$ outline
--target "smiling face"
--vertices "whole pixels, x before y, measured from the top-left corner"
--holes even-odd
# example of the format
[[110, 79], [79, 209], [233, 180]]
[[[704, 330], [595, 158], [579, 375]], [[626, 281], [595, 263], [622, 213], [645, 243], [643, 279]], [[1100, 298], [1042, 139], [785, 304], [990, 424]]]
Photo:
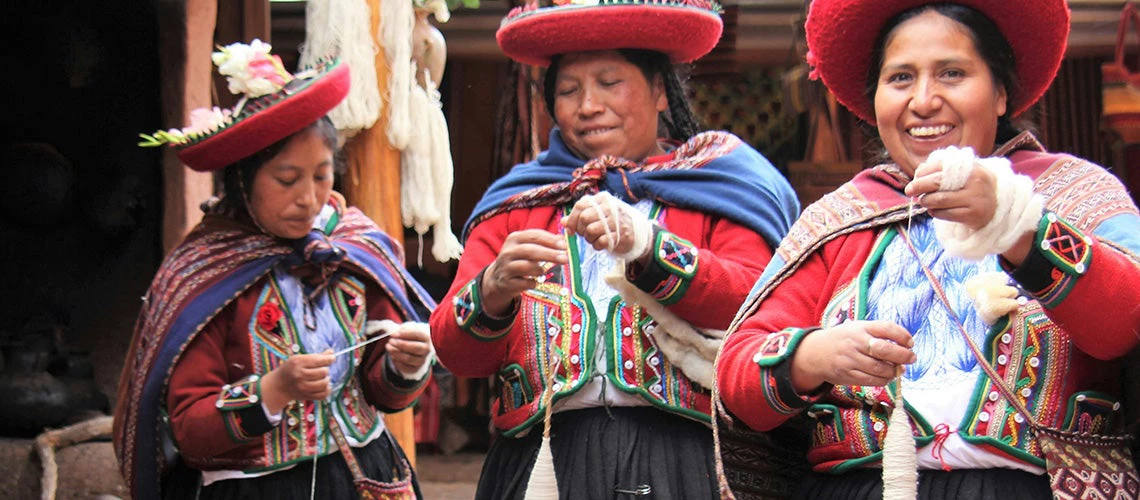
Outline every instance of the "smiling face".
[[999, 117], [1007, 112], [1007, 95], [1003, 86], [997, 84], [989, 68], [979, 52], [967, 27], [936, 12], [927, 11], [898, 25], [886, 39], [881, 69], [874, 98], [876, 123], [879, 134], [892, 160], [911, 175], [932, 151], [949, 146], [972, 147], [979, 156], [987, 156], [993, 152]]
[[665, 153], [657, 142], [658, 115], [667, 109], [668, 103], [662, 80], [658, 76], [650, 83], [639, 68], [614, 51], [570, 53], [560, 59], [554, 84], [554, 117], [561, 130], [562, 137], [567, 146], [581, 158], [590, 159], [609, 153], [638, 163], [649, 156]]
[[282, 238], [293, 239], [304, 237], [311, 231], [314, 220], [331, 195], [334, 177], [334, 163], [333, 152], [317, 128], [310, 127], [293, 136], [280, 152], [261, 166], [254, 175], [249, 198], [249, 212], [266, 232]]

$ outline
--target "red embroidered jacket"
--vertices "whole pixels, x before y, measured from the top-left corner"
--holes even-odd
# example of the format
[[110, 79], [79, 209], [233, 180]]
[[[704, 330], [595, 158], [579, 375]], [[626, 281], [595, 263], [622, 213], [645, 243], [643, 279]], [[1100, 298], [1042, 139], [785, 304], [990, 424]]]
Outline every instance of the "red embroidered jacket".
[[[427, 378], [409, 383], [392, 374], [384, 361], [386, 339], [344, 355], [351, 357], [348, 382], [325, 402], [293, 401], [283, 410], [280, 424], [270, 425], [259, 402], [258, 376], [266, 373], [288, 354], [305, 352], [296, 327], [287, 313], [255, 317], [255, 312], [287, 307], [271, 274], [258, 280], [253, 286], [224, 308], [189, 344], [171, 375], [166, 401], [172, 431], [180, 453], [189, 466], [202, 470], [235, 470], [256, 471], [281, 467], [338, 450], [327, 428], [334, 412], [351, 424], [343, 431], [358, 440], [365, 438], [380, 424], [376, 409], [393, 412], [411, 405], [425, 387]], [[351, 345], [365, 340], [363, 326], [367, 319], [405, 320], [385, 293], [350, 275], [342, 275], [327, 287], [333, 309]]]
[[[708, 390], [689, 379], [656, 348], [652, 335], [656, 323], [638, 307], [631, 307], [618, 298], [610, 306], [617, 314], [594, 310], [576, 272], [579, 261], [578, 237], [567, 237], [570, 264], [552, 268], [539, 286], [523, 295], [509, 324], [494, 325], [479, 307], [479, 279], [484, 268], [493, 261], [508, 233], [527, 228], [544, 228], [557, 234], [562, 231], [559, 221], [569, 207], [546, 206], [505, 212], [479, 224], [471, 233], [452, 288], [430, 318], [433, 339], [440, 361], [457, 375], [474, 377], [497, 376], [497, 389], [492, 410], [493, 425], [513, 436], [541, 419], [544, 409], [541, 403], [551, 348], [561, 355], [554, 386], [556, 401], [577, 391], [593, 376], [596, 338], [603, 335], [608, 352], [608, 379], [624, 392], [639, 395], [661, 409], [708, 423], [710, 395]], [[772, 254], [761, 235], [727, 220], [687, 210], [656, 205], [651, 215], [664, 230], [657, 231], [651, 250], [651, 264], [632, 282], [696, 327], [724, 330]]]
[[[993, 327], [982, 346], [988, 361], [1016, 392], [1039, 421], [1056, 428], [1109, 433], [1120, 405], [1113, 400], [1119, 388], [1117, 359], [1137, 344], [1136, 328], [1140, 323], [1140, 288], [1130, 285], [1140, 282], [1140, 217], [1122, 184], [1103, 168], [1070, 156], [1023, 150], [1010, 155], [1014, 170], [1035, 179], [1035, 191], [1046, 198], [1046, 214], [1042, 219], [1029, 257], [1020, 268], [1006, 270], [1034, 298]], [[808, 459], [817, 471], [839, 472], [880, 462], [893, 388], [826, 386], [814, 397], [799, 396], [790, 385], [787, 363], [801, 339], [816, 329], [865, 318], [869, 274], [877, 263], [877, 250], [889, 243], [892, 225], [906, 218], [905, 180], [879, 166], [864, 173], [806, 210], [777, 251], [759, 289], [721, 348], [717, 377], [718, 393], [729, 413], [755, 430], [768, 431], [803, 411], [816, 420]], [[967, 410], [959, 431], [965, 441], [1022, 462], [1043, 467], [1042, 454], [1022, 417], [998, 395], [984, 372], [971, 400], [961, 402]], [[918, 447], [931, 443], [935, 433], [921, 415], [910, 412]], [[1022, 141], [1040, 148], [1027, 134]]]

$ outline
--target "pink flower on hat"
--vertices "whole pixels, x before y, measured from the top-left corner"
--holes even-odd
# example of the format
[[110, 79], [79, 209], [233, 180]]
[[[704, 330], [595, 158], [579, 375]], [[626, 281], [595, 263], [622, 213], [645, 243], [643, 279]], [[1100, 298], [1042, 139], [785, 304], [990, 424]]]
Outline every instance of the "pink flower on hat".
[[212, 59], [221, 74], [226, 76], [229, 90], [235, 94], [244, 94], [249, 98], [255, 98], [279, 91], [287, 83], [293, 79], [292, 75], [285, 70], [279, 57], [270, 54], [271, 46], [255, 38], [250, 44], [235, 43], [224, 47], [212, 54]]

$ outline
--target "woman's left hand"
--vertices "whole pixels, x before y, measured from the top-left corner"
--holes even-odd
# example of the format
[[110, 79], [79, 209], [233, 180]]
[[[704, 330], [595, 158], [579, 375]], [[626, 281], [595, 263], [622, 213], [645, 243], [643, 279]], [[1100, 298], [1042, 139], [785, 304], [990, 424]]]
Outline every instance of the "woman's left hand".
[[[636, 236], [635, 222], [629, 212], [621, 206], [627, 204], [605, 192], [596, 195], [584, 197], [576, 202], [570, 213], [561, 220], [562, 224], [568, 231], [581, 236], [596, 250], [610, 252], [617, 255], [628, 254], [638, 243]], [[638, 255], [635, 260], [644, 260], [645, 255]]]
[[940, 191], [943, 174], [942, 163], [928, 161], [919, 165], [914, 174], [914, 178], [905, 188], [905, 195], [917, 198], [917, 203], [925, 208], [932, 217], [962, 224], [971, 229], [976, 230], [986, 226], [993, 218], [997, 207], [996, 178], [991, 172], [976, 163], [971, 168], [963, 186], [959, 189]]
[[432, 350], [430, 334], [427, 323], [403, 323], [399, 328], [388, 340], [385, 347], [395, 369], [404, 375], [420, 373], [423, 368], [429, 361]]

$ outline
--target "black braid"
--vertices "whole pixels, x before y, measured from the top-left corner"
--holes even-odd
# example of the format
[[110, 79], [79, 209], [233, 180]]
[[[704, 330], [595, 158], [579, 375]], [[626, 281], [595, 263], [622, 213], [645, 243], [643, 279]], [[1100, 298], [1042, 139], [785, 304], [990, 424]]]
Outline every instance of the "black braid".
[[[619, 49], [617, 52], [628, 61], [638, 67], [647, 80], [651, 83], [659, 74], [662, 78], [669, 109], [659, 115], [661, 122], [670, 138], [684, 142], [693, 137], [699, 130], [698, 122], [689, 102], [685, 83], [687, 79], [687, 67], [683, 68], [673, 65], [664, 53], [649, 50], [635, 49]], [[556, 119], [554, 109], [555, 100], [554, 89], [558, 70], [562, 55], [555, 55], [544, 76], [543, 85], [543, 95], [547, 110], [552, 119]]]

